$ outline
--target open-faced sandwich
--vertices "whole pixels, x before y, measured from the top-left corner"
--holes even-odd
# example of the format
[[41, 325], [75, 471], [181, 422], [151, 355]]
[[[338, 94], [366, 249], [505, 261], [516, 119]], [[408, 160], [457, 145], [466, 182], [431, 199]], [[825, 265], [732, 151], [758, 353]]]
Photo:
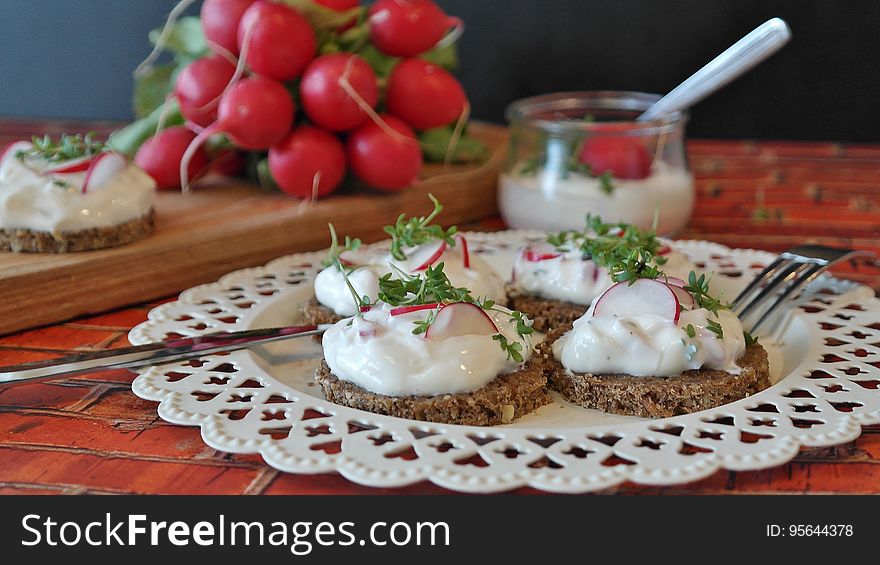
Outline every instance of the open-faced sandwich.
[[[317, 274], [314, 283], [315, 296], [304, 303], [303, 314], [305, 322], [311, 324], [333, 323], [357, 313], [348, 285], [352, 286], [360, 297], [368, 296], [368, 301], [374, 301], [378, 296], [380, 278], [387, 276], [394, 278], [423, 274], [432, 266], [440, 263], [444, 263], [444, 273], [455, 286], [469, 289], [472, 294], [502, 304], [507, 303], [503, 281], [485, 261], [469, 252], [467, 240], [453, 227], [446, 229], [431, 223], [443, 208], [433, 196], [429, 195], [434, 205], [433, 211], [427, 217], [407, 218], [402, 213], [394, 225], [386, 226], [385, 230], [391, 237], [390, 248], [362, 246], [359, 240], [346, 237], [341, 246], [331, 224], [332, 247], [334, 251], [325, 263], [325, 268]], [[345, 273], [334, 262], [337, 258]]]
[[66, 252], [99, 249], [128, 243], [143, 238], [152, 232], [154, 224], [153, 203], [156, 185], [153, 179], [119, 153], [110, 150], [91, 135], [62, 136], [57, 142], [48, 137], [11, 143], [0, 156], [0, 251], [29, 252]]
[[330, 402], [376, 413], [431, 422], [473, 425], [493, 425], [507, 423], [549, 402], [546, 378], [540, 357], [533, 355], [530, 321], [522, 314], [497, 305], [492, 300], [474, 296], [468, 288], [456, 287], [444, 271], [445, 264], [441, 262], [413, 274], [402, 272], [384, 274], [377, 279], [376, 299], [361, 294], [355, 289], [353, 276], [359, 269], [342, 264], [342, 253], [334, 254], [331, 249], [332, 265], [340, 273], [355, 313], [338, 321], [324, 333], [322, 340], [324, 358], [316, 373], [316, 380]]
[[541, 347], [549, 372], [550, 386], [567, 400], [581, 406], [613, 413], [656, 418], [700, 411], [744, 398], [769, 386], [768, 354], [746, 331], [737, 316], [718, 299], [710, 296], [707, 276], [691, 272], [686, 281], [668, 276], [652, 264], [650, 253], [639, 249], [628, 259], [609, 266], [610, 277], [617, 282], [594, 300], [587, 312], [574, 322], [572, 329], [560, 336], [561, 331], [552, 333]]
[[610, 264], [638, 249], [643, 249], [650, 253], [652, 264], [661, 265], [668, 274], [685, 277], [694, 267], [685, 257], [660, 241], [652, 230], [642, 230], [626, 223], [606, 224], [599, 217], [587, 216], [585, 230], [579, 231], [570, 230], [548, 235], [545, 242], [526, 246], [516, 255], [510, 282], [507, 287], [510, 306], [525, 313], [533, 320], [535, 329], [544, 332], [557, 328], [566, 328], [585, 313], [593, 300], [613, 284], [608, 271]]

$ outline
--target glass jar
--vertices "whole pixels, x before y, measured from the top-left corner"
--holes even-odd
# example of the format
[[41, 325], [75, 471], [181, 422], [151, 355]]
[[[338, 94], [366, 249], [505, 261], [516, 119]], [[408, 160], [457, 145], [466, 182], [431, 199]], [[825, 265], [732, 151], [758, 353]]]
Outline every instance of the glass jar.
[[635, 118], [661, 97], [655, 94], [615, 91], [594, 91], [547, 94], [514, 101], [507, 109], [506, 115], [510, 125], [510, 138], [507, 156], [499, 180], [499, 206], [502, 217], [510, 227], [552, 231], [583, 228], [586, 214], [600, 215], [605, 222], [625, 222], [649, 229], [657, 215], [657, 232], [668, 235], [683, 228], [691, 216], [694, 204], [694, 180], [687, 164], [684, 146], [684, 129], [688, 114], [679, 111], [654, 121], [636, 122]]

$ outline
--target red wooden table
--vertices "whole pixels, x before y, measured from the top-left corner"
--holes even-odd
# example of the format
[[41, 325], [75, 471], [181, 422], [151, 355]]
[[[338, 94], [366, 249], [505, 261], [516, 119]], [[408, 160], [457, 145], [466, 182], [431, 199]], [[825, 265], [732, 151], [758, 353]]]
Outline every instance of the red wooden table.
[[[155, 403], [140, 400], [130, 392], [131, 372], [112, 371], [45, 384], [24, 385], [0, 389], [0, 493], [215, 493], [276, 494], [443, 493], [447, 490], [425, 483], [401, 489], [376, 489], [356, 485], [336, 475], [299, 476], [281, 473], [265, 465], [259, 456], [221, 453], [203, 444], [197, 428], [168, 425], [157, 417]], [[780, 250], [808, 240], [880, 251], [880, 146], [777, 142], [714, 141], [702, 140], [689, 143], [691, 163], [697, 177], [698, 197], [695, 217], [681, 237], [706, 239], [734, 246]], [[787, 465], [760, 472], [719, 472], [703, 481], [664, 489], [625, 484], [613, 490], [619, 493], [880, 493], [880, 426], [867, 428], [858, 440], [838, 447], [806, 450]], [[0, 338], [0, 366], [80, 352], [126, 346], [128, 329], [142, 321], [153, 304], [141, 304], [125, 309]], [[106, 129], [110, 124], [7, 122], [0, 122], [0, 143], [34, 133]], [[880, 271], [841, 272], [841, 274], [880, 289]], [[501, 229], [500, 219], [488, 219], [478, 227]]]

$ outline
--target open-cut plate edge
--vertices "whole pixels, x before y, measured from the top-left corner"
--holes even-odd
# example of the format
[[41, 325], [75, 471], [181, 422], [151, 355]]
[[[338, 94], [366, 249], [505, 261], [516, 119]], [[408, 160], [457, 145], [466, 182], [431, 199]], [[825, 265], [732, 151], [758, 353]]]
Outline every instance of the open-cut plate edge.
[[[865, 327], [880, 320], [880, 303], [868, 288], [845, 281], [833, 280], [845, 296], [826, 296], [811, 311], [798, 314], [811, 329], [806, 359], [782, 382], [750, 398], [704, 412], [661, 420], [582, 428], [538, 429], [506, 427], [482, 428], [421, 423], [360, 412], [302, 394], [265, 374], [247, 351], [213, 358], [201, 368], [179, 365], [150, 368], [135, 379], [131, 388], [141, 398], [159, 402], [159, 416], [172, 423], [200, 426], [205, 443], [223, 451], [260, 454], [273, 468], [296, 473], [338, 472], [357, 483], [373, 486], [401, 486], [425, 480], [463, 492], [496, 492], [524, 486], [559, 492], [585, 492], [608, 488], [627, 480], [649, 485], [667, 485], [702, 479], [721, 469], [736, 470], [762, 469], [786, 463], [803, 447], [831, 446], [857, 438], [862, 426], [880, 423], [880, 391], [852, 384], [855, 380], [880, 379], [880, 370], [838, 347], [822, 344], [823, 338], [844, 341], [876, 357], [879, 348], [843, 335], [862, 322]], [[130, 331], [131, 343], [145, 343], [159, 339], [170, 331], [193, 334], [228, 329], [243, 329], [259, 310], [258, 306], [239, 312], [236, 323], [216, 322], [207, 311], [220, 307], [233, 309], [236, 301], [272, 302], [260, 293], [310, 281], [314, 271], [301, 265], [316, 263], [323, 253], [297, 254], [276, 260], [263, 267], [236, 271], [211, 284], [196, 287], [152, 311], [148, 321]], [[766, 262], [772, 254], [750, 250], [733, 250], [712, 242], [682, 241], [674, 244], [679, 250], [715, 263], [727, 262], [746, 274], [754, 261]], [[515, 248], [527, 238], [540, 238], [539, 232], [509, 232], [465, 234], [483, 249]], [[260, 415], [282, 411], [290, 432], [282, 438], [264, 434], [268, 424]], [[224, 385], [203, 385], [217, 363], [232, 363], [236, 368]], [[247, 401], [233, 400], [230, 392], [249, 379], [260, 384]], [[843, 362], [862, 371], [855, 379], [830, 374]], [[176, 319], [188, 316], [209, 325], [196, 331]], [[191, 393], [205, 389], [217, 394], [209, 401], [198, 400]], [[806, 377], [822, 369], [832, 376], [818, 381]], [[176, 371], [188, 375], [173, 382], [165, 374]], [[773, 406], [778, 412], [754, 412], [761, 405]], [[820, 359], [833, 354], [843, 361], [826, 363]], [[313, 421], [303, 418], [313, 412], [326, 414]], [[230, 411], [248, 412], [239, 419], [232, 419]], [[774, 422], [775, 428], [752, 424], [758, 421]], [[794, 421], [811, 423], [809, 429], [795, 427]], [[818, 329], [824, 323], [838, 326], [833, 330]], [[854, 300], [863, 310], [847, 309]], [[841, 413], [839, 406], [858, 404]], [[277, 405], [272, 396], [289, 400]], [[837, 314], [852, 316], [849, 320], [834, 318]], [[804, 391], [794, 396], [783, 396], [795, 390]], [[200, 304], [214, 298], [215, 305]]]

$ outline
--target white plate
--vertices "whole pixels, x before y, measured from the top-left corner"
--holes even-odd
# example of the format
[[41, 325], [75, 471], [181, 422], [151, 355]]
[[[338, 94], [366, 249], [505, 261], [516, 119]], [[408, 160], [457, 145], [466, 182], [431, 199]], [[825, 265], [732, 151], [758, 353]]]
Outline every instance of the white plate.
[[[801, 446], [826, 446], [852, 440], [860, 434], [861, 426], [880, 422], [880, 303], [868, 287], [824, 276], [812, 286], [812, 293], [776, 326], [773, 338], [761, 338], [771, 354], [772, 371], [782, 380], [754, 396], [712, 410], [660, 420], [615, 416], [557, 401], [508, 425], [486, 428], [426, 423], [377, 415], [326, 402], [311, 377], [321, 354], [319, 344], [306, 338], [204, 359], [149, 369], [137, 377], [132, 386], [139, 397], [160, 402], [158, 414], [170, 423], [200, 426], [206, 444], [227, 452], [260, 453], [269, 465], [286, 472], [307, 473], [337, 471], [353, 481], [372, 486], [402, 486], [426, 479], [454, 490], [474, 492], [502, 491], [526, 485], [550, 491], [581, 492], [607, 488], [626, 480], [664, 486], [703, 478], [719, 469], [748, 470], [780, 465], [792, 458]], [[132, 344], [143, 344], [173, 336], [296, 324], [300, 303], [311, 295], [311, 282], [324, 252], [286, 256], [261, 267], [234, 272], [213, 283], [184, 291], [177, 301], [158, 307], [128, 335]], [[712, 287], [729, 297], [774, 257], [762, 251], [734, 250], [710, 242], [678, 241], [673, 246], [704, 267], [718, 272]], [[538, 232], [467, 233], [470, 246], [507, 277], [515, 249], [531, 239], [542, 238]]]

